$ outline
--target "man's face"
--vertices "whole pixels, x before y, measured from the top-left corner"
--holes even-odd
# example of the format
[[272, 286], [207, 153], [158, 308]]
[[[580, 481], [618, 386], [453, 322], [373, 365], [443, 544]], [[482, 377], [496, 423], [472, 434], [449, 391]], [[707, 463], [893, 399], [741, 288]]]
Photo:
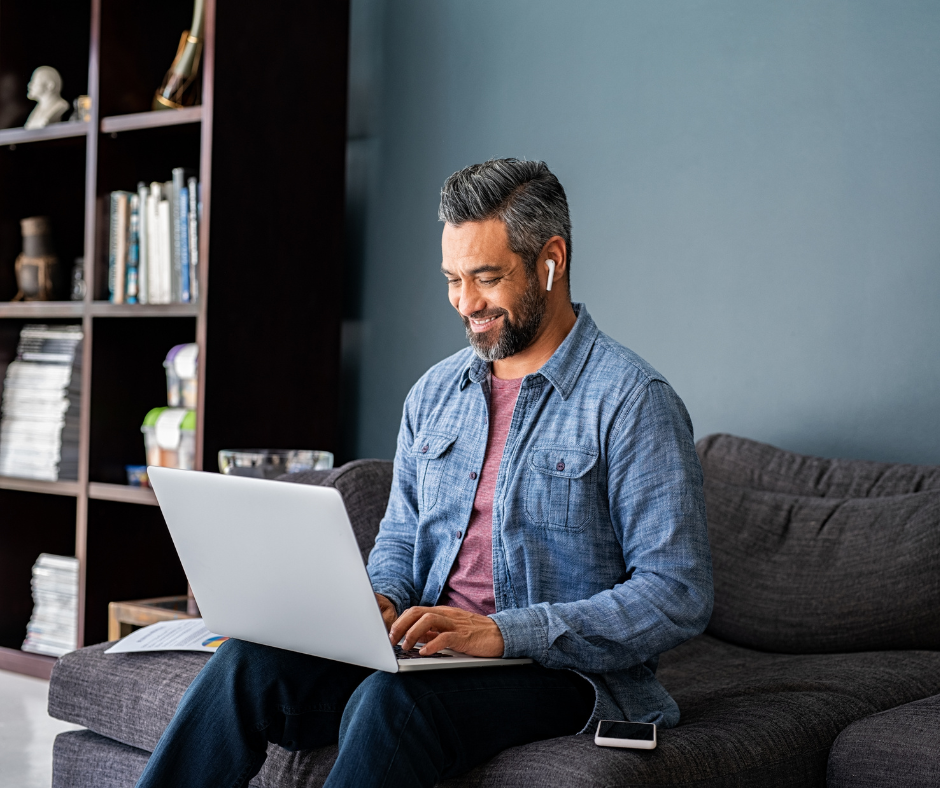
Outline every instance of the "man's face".
[[530, 345], [540, 329], [546, 308], [546, 299], [536, 275], [528, 273], [521, 257], [509, 248], [507, 229], [498, 218], [479, 222], [468, 222], [458, 227], [446, 223], [442, 234], [443, 272], [447, 279], [450, 302], [463, 318], [469, 342], [479, 357], [488, 361], [497, 361], [518, 353]]

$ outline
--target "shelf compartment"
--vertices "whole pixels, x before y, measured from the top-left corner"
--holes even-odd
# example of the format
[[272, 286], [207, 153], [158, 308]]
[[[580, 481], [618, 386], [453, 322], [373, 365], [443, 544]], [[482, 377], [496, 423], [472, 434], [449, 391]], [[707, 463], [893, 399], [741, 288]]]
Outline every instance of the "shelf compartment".
[[26, 652], [14, 648], [0, 647], [0, 670], [4, 670], [43, 679], [48, 680], [56, 661], [55, 657], [48, 656]]
[[155, 128], [193, 123], [198, 123], [202, 121], [202, 105], [175, 110], [167, 110], [133, 113], [108, 117], [102, 119], [100, 124], [102, 133], [115, 133], [134, 130]]
[[187, 581], [162, 514], [159, 508], [112, 501], [89, 500], [84, 646], [107, 640], [109, 603], [187, 594]]
[[158, 502], [152, 489], [125, 485], [91, 482], [89, 486], [89, 499], [158, 506]]
[[80, 484], [76, 481], [47, 481], [16, 477], [0, 476], [0, 489], [73, 497], [78, 497], [80, 490]]
[[176, 345], [195, 341], [196, 321], [194, 317], [169, 316], [165, 317], [142, 317], [132, 320], [108, 317], [95, 318], [93, 330], [89, 478], [91, 482], [104, 483], [126, 489], [126, 465], [145, 465], [144, 436], [139, 431], [144, 418], [151, 408], [167, 405], [166, 377], [163, 362], [169, 350]]
[[[15, 260], [22, 250], [21, 219], [34, 216], [49, 216], [54, 250], [58, 259], [58, 265], [53, 278], [53, 298], [68, 298], [72, 268], [75, 259], [84, 255], [85, 224], [85, 194], [86, 146], [69, 140], [58, 140], [40, 146], [32, 145], [0, 147], [0, 217], [0, 303], [12, 301], [18, 290], [15, 278]], [[14, 309], [43, 309], [49, 307], [30, 307], [23, 305]]]
[[3, 601], [0, 611], [0, 646], [18, 650], [26, 635], [26, 627], [33, 609], [31, 582], [33, 564], [41, 553], [69, 556], [75, 555], [75, 534], [76, 498], [60, 495], [40, 495], [22, 490], [0, 489], [0, 597]]
[[43, 141], [87, 136], [90, 124], [86, 122], [67, 122], [55, 123], [40, 129], [13, 128], [0, 130], [0, 146], [16, 145]]

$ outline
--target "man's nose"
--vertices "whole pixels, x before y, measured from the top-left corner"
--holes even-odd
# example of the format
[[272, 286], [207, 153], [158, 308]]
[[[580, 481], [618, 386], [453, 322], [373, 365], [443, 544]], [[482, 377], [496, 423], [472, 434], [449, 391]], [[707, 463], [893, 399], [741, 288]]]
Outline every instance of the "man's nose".
[[486, 308], [486, 301], [481, 292], [474, 284], [470, 283], [461, 287], [458, 309], [462, 315], [467, 317]]

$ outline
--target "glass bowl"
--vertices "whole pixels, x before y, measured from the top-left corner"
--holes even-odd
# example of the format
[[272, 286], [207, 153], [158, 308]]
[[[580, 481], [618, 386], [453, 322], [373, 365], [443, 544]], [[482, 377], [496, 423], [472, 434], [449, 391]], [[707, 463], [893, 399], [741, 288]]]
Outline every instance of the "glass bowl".
[[309, 470], [332, 470], [334, 459], [333, 453], [324, 451], [308, 450], [242, 449], [240, 450], [220, 450], [218, 456], [219, 469], [223, 474], [267, 479], [275, 479], [283, 474]]

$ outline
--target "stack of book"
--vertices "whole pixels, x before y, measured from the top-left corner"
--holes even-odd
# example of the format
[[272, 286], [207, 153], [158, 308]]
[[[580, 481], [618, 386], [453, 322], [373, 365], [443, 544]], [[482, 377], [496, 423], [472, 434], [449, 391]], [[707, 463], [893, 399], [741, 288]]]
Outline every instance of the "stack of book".
[[115, 191], [110, 194], [109, 278], [110, 300], [114, 303], [145, 304], [187, 303], [196, 301], [198, 296], [199, 231], [201, 212], [198, 180], [185, 168], [174, 168], [172, 172], [172, 180], [165, 183], [138, 184], [137, 192]]
[[76, 558], [59, 556], [43, 553], [39, 557], [33, 567], [31, 584], [34, 604], [32, 615], [28, 624], [26, 638], [22, 646], [23, 650], [57, 657], [77, 649], [78, 562]]
[[53, 325], [27, 324], [21, 329], [16, 359], [7, 368], [0, 405], [0, 475], [53, 481], [78, 478], [78, 445], [83, 331], [80, 325]]

